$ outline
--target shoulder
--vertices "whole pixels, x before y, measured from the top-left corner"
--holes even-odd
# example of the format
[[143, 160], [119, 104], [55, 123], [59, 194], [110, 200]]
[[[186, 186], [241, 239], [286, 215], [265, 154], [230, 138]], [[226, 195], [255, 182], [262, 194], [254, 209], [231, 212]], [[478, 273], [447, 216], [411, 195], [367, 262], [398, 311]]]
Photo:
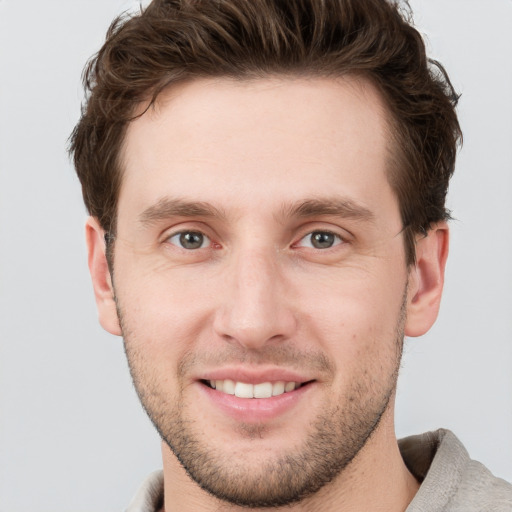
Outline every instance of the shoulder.
[[494, 476], [484, 465], [477, 461], [473, 460], [469, 460], [461, 472], [460, 481], [457, 492], [454, 496], [451, 504], [454, 511], [468, 511], [467, 505], [469, 502], [475, 511], [484, 512], [499, 512], [512, 511], [512, 484], [500, 478]]
[[512, 512], [512, 485], [504, 480], [496, 477], [482, 464], [472, 459], [458, 438], [448, 430], [441, 429], [437, 431], [410, 437], [400, 441], [400, 448], [405, 462], [409, 469], [422, 484], [419, 491], [406, 512], [418, 512], [422, 511], [437, 512]]
[[127, 509], [126, 512], [157, 512], [163, 505], [164, 482], [162, 469], [151, 473], [142, 483]]

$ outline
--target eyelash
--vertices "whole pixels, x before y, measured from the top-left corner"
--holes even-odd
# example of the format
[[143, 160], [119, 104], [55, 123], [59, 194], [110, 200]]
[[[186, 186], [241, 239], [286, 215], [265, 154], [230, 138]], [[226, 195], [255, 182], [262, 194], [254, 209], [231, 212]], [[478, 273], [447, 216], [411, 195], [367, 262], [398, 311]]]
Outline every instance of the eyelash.
[[[203, 245], [207, 240], [211, 244], [212, 242], [210, 237], [202, 232], [198, 230], [183, 230], [172, 234], [166, 237], [165, 241], [182, 249], [187, 251], [191, 251], [200, 249], [204, 249]], [[200, 247], [194, 248], [188, 248], [183, 246], [181, 238], [186, 235], [200, 235], [203, 239]], [[178, 245], [178, 243], [173, 243], [172, 240], [177, 237], [179, 237], [179, 241], [182, 245]]]
[[[328, 230], [319, 229], [310, 231], [300, 238], [298, 242], [294, 246], [310, 248], [323, 251], [331, 249], [339, 245], [346, 243], [346, 240], [340, 235], [334, 232]], [[320, 235], [324, 236], [326, 235], [334, 237], [334, 241], [331, 246], [322, 248], [318, 247], [302, 245], [301, 243], [309, 237], [312, 246], [313, 244], [312, 240], [314, 235]]]
[[[322, 229], [318, 229], [307, 232], [298, 241], [291, 245], [293, 247], [302, 247], [322, 251], [328, 250], [340, 245], [347, 243], [346, 239], [341, 235], [329, 230]], [[191, 229], [189, 230], [182, 230], [171, 234], [165, 238], [165, 242], [175, 246], [186, 251], [195, 251], [201, 249], [211, 248], [214, 243], [210, 237], [201, 231]], [[310, 245], [304, 245], [301, 243], [309, 237], [313, 237], [315, 235], [330, 236], [335, 238], [331, 246], [325, 247], [314, 247], [312, 241]], [[198, 236], [202, 237], [201, 244], [197, 247], [184, 247], [182, 237], [187, 235]], [[204, 244], [209, 242], [209, 247], [205, 247]], [[171, 241], [177, 238], [176, 242]]]

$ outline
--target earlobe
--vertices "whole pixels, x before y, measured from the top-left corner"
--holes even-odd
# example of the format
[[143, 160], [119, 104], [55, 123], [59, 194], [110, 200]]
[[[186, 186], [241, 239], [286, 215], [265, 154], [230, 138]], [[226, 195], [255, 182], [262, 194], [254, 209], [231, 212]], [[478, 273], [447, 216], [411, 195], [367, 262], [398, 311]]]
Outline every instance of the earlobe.
[[118, 318], [114, 296], [114, 291], [108, 266], [106, 255], [106, 246], [104, 238], [104, 231], [101, 227], [97, 219], [93, 217], [89, 217], [86, 223], [86, 240], [88, 251], [88, 264], [92, 280], [98, 313], [100, 323], [105, 330], [115, 335], [120, 335], [122, 334]]
[[410, 337], [421, 336], [429, 330], [437, 318], [444, 284], [444, 274], [449, 245], [449, 230], [446, 222], [441, 222], [432, 226], [426, 235], [417, 240], [416, 247], [416, 264], [411, 267], [409, 278], [407, 317], [405, 328], [405, 334]]

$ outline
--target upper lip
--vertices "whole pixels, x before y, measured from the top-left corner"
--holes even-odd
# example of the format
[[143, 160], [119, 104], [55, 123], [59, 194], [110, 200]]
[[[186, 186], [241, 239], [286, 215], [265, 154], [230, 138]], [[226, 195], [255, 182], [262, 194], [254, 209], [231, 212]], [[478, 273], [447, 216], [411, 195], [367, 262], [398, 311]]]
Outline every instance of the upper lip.
[[300, 374], [296, 371], [284, 368], [268, 368], [264, 369], [236, 367], [228, 368], [227, 367], [206, 371], [198, 377], [198, 380], [224, 380], [229, 379], [236, 382], [242, 382], [250, 384], [257, 384], [267, 382], [277, 382], [281, 381], [288, 382], [304, 383], [313, 380], [309, 377]]

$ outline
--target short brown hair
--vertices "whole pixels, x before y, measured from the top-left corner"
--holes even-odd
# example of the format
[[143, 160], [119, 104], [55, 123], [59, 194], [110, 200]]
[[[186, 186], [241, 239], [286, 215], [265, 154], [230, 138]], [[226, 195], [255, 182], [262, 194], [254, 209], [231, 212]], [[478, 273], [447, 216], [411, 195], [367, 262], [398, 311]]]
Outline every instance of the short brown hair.
[[143, 104], [153, 104], [161, 91], [173, 84], [204, 77], [223, 77], [247, 79], [280, 75], [333, 77], [356, 75], [371, 81], [381, 92], [389, 110], [393, 145], [393, 156], [389, 172], [390, 183], [398, 197], [403, 224], [408, 264], [415, 261], [415, 233], [425, 233], [433, 223], [450, 218], [445, 206], [448, 183], [454, 169], [457, 146], [462, 137], [455, 110], [458, 98], [443, 67], [437, 62], [427, 58], [423, 40], [410, 21], [410, 11], [396, 2], [384, 0], [155, 0], [137, 15], [117, 18], [109, 28], [105, 44], [84, 70], [84, 85], [88, 94], [80, 120], [72, 133], [70, 146], [88, 212], [97, 218], [107, 233], [115, 234], [117, 202], [122, 176], [119, 157], [127, 126]]

